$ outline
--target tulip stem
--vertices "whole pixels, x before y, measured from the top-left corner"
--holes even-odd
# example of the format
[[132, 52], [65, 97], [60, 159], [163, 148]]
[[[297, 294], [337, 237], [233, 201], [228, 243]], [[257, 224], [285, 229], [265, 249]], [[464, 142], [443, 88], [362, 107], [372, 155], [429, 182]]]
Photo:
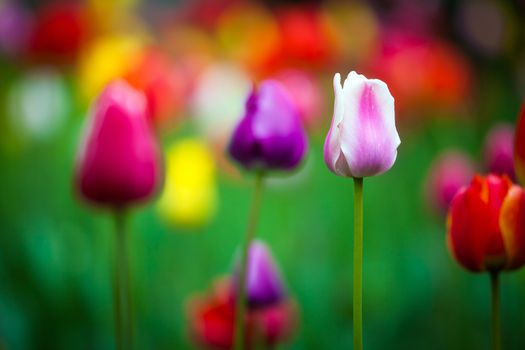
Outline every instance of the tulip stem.
[[499, 272], [495, 271], [490, 273], [491, 283], [492, 314], [492, 350], [502, 350], [501, 341], [501, 330], [500, 311]]
[[264, 173], [260, 172], [256, 175], [254, 192], [250, 209], [247, 227], [241, 250], [239, 278], [236, 294], [235, 322], [234, 335], [234, 350], [240, 350], [244, 349], [245, 341], [244, 337], [245, 333], [244, 327], [245, 325], [246, 301], [246, 286], [248, 254], [249, 248], [254, 235], [258, 219], [262, 194]]
[[354, 178], [354, 262], [353, 285], [353, 320], [354, 342], [354, 350], [362, 350], [363, 346], [362, 325], [362, 271], [363, 249], [363, 178]]
[[114, 287], [114, 301], [116, 348], [119, 350], [128, 350], [132, 348], [132, 319], [131, 308], [130, 285], [130, 280], [128, 260], [126, 222], [126, 214], [124, 210], [120, 209], [115, 211], [115, 230], [116, 234], [115, 241]]

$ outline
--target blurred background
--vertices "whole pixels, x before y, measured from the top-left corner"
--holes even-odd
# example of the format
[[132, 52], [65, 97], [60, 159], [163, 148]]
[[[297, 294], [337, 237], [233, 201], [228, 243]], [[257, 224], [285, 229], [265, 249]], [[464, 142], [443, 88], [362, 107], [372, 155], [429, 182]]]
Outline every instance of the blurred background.
[[[223, 151], [233, 127], [242, 114], [246, 97], [253, 84], [270, 77], [283, 82], [296, 101], [309, 136], [310, 150], [301, 169], [293, 174], [276, 174], [267, 181], [257, 236], [270, 244], [291, 294], [300, 306], [301, 322], [287, 349], [349, 349], [352, 343], [352, 181], [332, 175], [324, 165], [322, 148], [333, 110], [332, 74], [354, 70], [386, 81], [395, 97], [397, 126], [402, 140], [395, 166], [387, 174], [365, 180], [364, 295], [365, 346], [369, 349], [489, 349], [490, 314], [488, 276], [467, 273], [452, 260], [445, 245], [445, 208], [458, 187], [468, 182], [473, 172], [503, 172], [512, 177], [512, 132], [525, 91], [525, 2], [488, 0], [372, 1], [251, 1], [217, 0], [180, 1], [98, 0], [74, 1], [1, 0], [0, 9], [0, 349], [113, 349], [111, 276], [113, 225], [110, 214], [87, 206], [77, 199], [72, 184], [78, 142], [91, 103], [107, 82], [119, 76], [146, 93], [152, 112], [152, 121], [165, 155], [166, 184], [156, 200], [134, 211], [131, 228], [131, 252], [138, 349], [191, 349], [186, 312], [188, 298], [209, 288], [214, 279], [230, 271], [233, 256], [245, 228], [253, 178], [236, 167]], [[525, 271], [502, 276], [503, 341], [506, 349], [525, 349]]]

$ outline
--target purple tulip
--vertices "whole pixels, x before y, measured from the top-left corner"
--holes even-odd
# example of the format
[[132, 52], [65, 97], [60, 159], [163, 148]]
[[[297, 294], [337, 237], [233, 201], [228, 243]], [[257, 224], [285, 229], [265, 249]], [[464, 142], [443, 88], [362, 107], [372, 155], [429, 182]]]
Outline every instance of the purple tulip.
[[[249, 307], [262, 307], [276, 304], [283, 299], [285, 293], [280, 274], [269, 251], [267, 246], [262, 241], [256, 240], [251, 245], [248, 255], [246, 285], [246, 296]], [[237, 262], [234, 271], [235, 271], [233, 279], [234, 283], [233, 292], [237, 291], [238, 277], [238, 273], [239, 267]]]
[[475, 168], [472, 161], [468, 155], [458, 151], [449, 151], [440, 155], [431, 166], [426, 185], [426, 196], [430, 207], [440, 214], [444, 215], [448, 211], [450, 203], [460, 188], [469, 184], [475, 173]]
[[307, 139], [301, 123], [298, 108], [281, 84], [273, 80], [266, 80], [253, 90], [246, 103], [245, 114], [237, 126], [230, 141], [229, 150], [230, 155], [245, 168], [249, 170], [290, 170], [297, 166], [302, 159], [307, 148]]
[[485, 164], [488, 171], [500, 175], [507, 174], [511, 179], [515, 180], [514, 159], [513, 161], [514, 149], [514, 129], [512, 125], [504, 124], [499, 124], [492, 128], [486, 138], [485, 145]]
[[79, 191], [84, 198], [95, 203], [116, 207], [120, 207], [144, 200], [152, 195], [156, 189], [159, 182], [159, 153], [156, 142], [146, 118], [147, 103], [144, 95], [130, 86], [126, 82], [118, 80], [111, 83], [104, 89], [92, 108], [92, 114], [84, 134], [84, 139], [80, 146], [77, 168], [76, 185]]
[[337, 175], [341, 176], [358, 178], [377, 175], [389, 170], [394, 164], [397, 154], [397, 149], [400, 144], [400, 139], [395, 126], [394, 99], [385, 83], [376, 79], [368, 79], [364, 76], [352, 71], [348, 76], [342, 87], [340, 82], [341, 78], [339, 73], [334, 76], [334, 84], [335, 100], [334, 113], [331, 126], [325, 141], [324, 150], [324, 159], [329, 169]]

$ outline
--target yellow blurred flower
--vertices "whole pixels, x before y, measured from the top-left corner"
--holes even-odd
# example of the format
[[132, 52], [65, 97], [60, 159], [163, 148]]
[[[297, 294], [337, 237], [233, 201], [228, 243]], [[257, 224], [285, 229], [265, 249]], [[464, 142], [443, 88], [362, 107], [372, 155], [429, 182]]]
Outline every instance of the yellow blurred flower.
[[94, 41], [88, 47], [81, 55], [78, 70], [78, 87], [81, 98], [83, 102], [88, 103], [95, 97], [110, 80], [121, 77], [128, 72], [131, 67], [137, 64], [144, 41], [140, 36], [122, 35], [115, 35], [101, 37]]
[[157, 208], [161, 218], [171, 225], [186, 227], [197, 227], [207, 224], [215, 213], [217, 204], [216, 177], [215, 163], [212, 154], [204, 142], [195, 138], [188, 138], [179, 141], [168, 148], [166, 156], [166, 177], [163, 192], [157, 204]]

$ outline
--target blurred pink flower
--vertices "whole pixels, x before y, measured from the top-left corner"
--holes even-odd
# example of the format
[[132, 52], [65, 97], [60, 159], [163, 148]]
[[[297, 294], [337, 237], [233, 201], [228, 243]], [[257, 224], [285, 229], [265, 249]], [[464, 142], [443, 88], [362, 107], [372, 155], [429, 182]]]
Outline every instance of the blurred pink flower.
[[508, 124], [499, 124], [492, 128], [486, 137], [484, 151], [485, 166], [488, 171], [495, 174], [501, 175], [505, 174], [515, 181], [514, 158], [513, 160], [514, 152], [514, 129], [512, 125]]
[[458, 151], [449, 151], [440, 155], [432, 164], [429, 171], [426, 183], [426, 198], [428, 203], [431, 208], [443, 216], [448, 211], [450, 203], [460, 188], [469, 184], [475, 172], [474, 164], [468, 155]]
[[86, 200], [99, 204], [118, 208], [144, 200], [151, 196], [157, 188], [159, 183], [159, 153], [156, 142], [146, 118], [147, 108], [145, 96], [140, 92], [135, 90], [124, 81], [117, 80], [109, 84], [100, 95], [92, 108], [91, 115], [84, 133], [77, 160], [76, 185], [77, 189]]

